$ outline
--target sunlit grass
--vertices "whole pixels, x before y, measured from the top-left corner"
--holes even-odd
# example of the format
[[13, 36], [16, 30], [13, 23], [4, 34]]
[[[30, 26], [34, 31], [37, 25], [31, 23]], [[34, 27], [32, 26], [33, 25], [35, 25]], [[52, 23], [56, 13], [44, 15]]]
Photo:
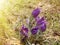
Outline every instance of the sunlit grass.
[[[20, 37], [19, 37], [19, 34], [15, 32], [15, 29], [14, 29], [16, 25], [16, 24], [20, 24], [17, 26], [17, 28], [20, 28], [22, 24], [26, 24], [26, 22], [24, 17], [26, 17], [29, 18], [30, 15], [31, 15], [32, 10], [34, 9], [35, 7], [37, 7], [37, 6], [41, 8], [41, 10], [42, 11], [41, 13], [40, 16], [46, 16], [46, 19], [48, 23], [47, 23], [47, 30], [44, 33], [45, 33], [45, 37], [47, 41], [49, 41], [48, 39], [50, 39], [49, 45], [52, 41], [57, 41], [60, 40], [59, 38], [60, 36], [55, 36], [55, 37], [52, 35], [54, 31], [58, 31], [59, 32], [60, 31], [60, 22], [59, 22], [60, 21], [60, 14], [59, 14], [59, 9], [60, 9], [60, 0], [50, 0], [50, 1], [45, 1], [45, 0], [33, 0], [31, 1], [31, 0], [27, 0], [27, 1], [26, 0], [0, 0], [0, 45], [5, 45], [8, 44], [10, 40], [10, 43], [15, 42], [16, 43], [15, 41], [17, 41], [18, 44], [17, 45], [21, 45], [19, 43], [20, 40], [19, 40]], [[32, 7], [32, 8], [29, 8], [29, 7]], [[21, 22], [18, 21], [21, 20]], [[53, 39], [56, 39], [56, 40], [53, 40]], [[53, 26], [54, 23], [54, 26]], [[49, 34], [47, 35], [47, 34]], [[49, 36], [47, 37], [47, 36]], [[47, 39], [47, 38], [49, 38]], [[52, 39], [52, 38], [54, 38]], [[6, 42], [7, 41], [7, 43]], [[41, 7], [40, 7], [41, 6]], [[53, 18], [53, 19], [52, 19]], [[18, 23], [17, 22], [18, 22]], [[25, 22], [25, 23], [24, 22]], [[18, 32], [18, 31], [17, 31]]]

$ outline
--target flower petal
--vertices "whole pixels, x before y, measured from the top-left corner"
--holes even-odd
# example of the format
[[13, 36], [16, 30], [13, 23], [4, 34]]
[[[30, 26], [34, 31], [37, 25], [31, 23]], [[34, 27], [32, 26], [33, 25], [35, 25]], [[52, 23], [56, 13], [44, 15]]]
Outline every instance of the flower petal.
[[34, 35], [38, 32], [38, 28], [36, 27], [34, 28], [32, 28], [31, 33]]
[[38, 19], [36, 27], [37, 26], [43, 33], [46, 29], [46, 22], [43, 16], [41, 19]]
[[22, 26], [22, 28], [20, 32], [21, 32], [21, 34], [25, 35], [23, 36], [28, 36], [28, 28], [27, 28], [24, 26]]
[[40, 29], [43, 33], [46, 29], [46, 24], [44, 24], [40, 26]]
[[32, 14], [34, 18], [38, 16], [40, 12], [40, 10], [41, 9], [37, 8], [33, 10]]
[[38, 25], [40, 25], [45, 22], [44, 19], [44, 17], [40, 18], [42, 19], [38, 19], [37, 24]]

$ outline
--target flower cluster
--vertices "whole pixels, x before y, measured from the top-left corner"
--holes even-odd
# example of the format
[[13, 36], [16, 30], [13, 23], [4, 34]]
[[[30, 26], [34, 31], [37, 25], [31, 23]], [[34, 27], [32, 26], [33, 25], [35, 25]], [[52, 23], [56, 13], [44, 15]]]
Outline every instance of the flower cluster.
[[[37, 34], [38, 30], [41, 30], [39, 31], [44, 32], [46, 29], [46, 21], [44, 17], [39, 18], [39, 16], [38, 16], [40, 12], [40, 10], [41, 9], [37, 8], [33, 10], [32, 13], [32, 17], [34, 18], [36, 22], [36, 26], [31, 29], [31, 34], [33, 35]], [[22, 26], [21, 31], [21, 32], [24, 36], [28, 36], [29, 29], [25, 26]]]

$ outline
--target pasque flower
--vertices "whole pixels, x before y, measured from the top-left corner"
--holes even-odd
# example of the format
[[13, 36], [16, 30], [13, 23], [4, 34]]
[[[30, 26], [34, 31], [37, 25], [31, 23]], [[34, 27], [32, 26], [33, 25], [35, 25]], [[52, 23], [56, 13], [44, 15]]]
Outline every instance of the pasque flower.
[[28, 36], [28, 28], [23, 25], [20, 32], [21, 32], [21, 34], [25, 35], [23, 36]]
[[44, 23], [40, 26], [40, 29], [43, 33], [46, 29], [46, 23]]
[[[38, 25], [42, 25], [40, 24], [45, 23], [45, 21], [44, 17], [42, 17], [36, 20], [37, 24]], [[38, 17], [37, 16], [37, 18], [38, 18]]]
[[36, 27], [32, 28], [31, 32], [33, 35], [37, 33], [38, 31], [39, 30], [43, 32], [46, 30], [46, 22], [44, 17], [40, 17], [42, 18], [38, 17], [38, 16], [40, 12], [40, 9], [39, 8], [35, 8], [37, 9], [33, 10], [32, 14], [36, 21]]
[[32, 14], [35, 19], [39, 14], [40, 12], [40, 10], [41, 9], [37, 8], [33, 10]]
[[33, 27], [35, 28], [32, 28], [31, 32], [34, 36], [38, 31], [38, 28], [37, 27]]
[[[38, 17], [38, 16], [40, 12], [40, 10], [41, 9], [37, 8], [33, 10], [32, 15], [34, 18], [36, 22], [36, 26], [32, 28], [30, 27], [31, 31], [31, 32], [33, 35], [37, 34], [38, 30], [42, 31], [43, 33], [46, 29], [46, 22], [44, 17], [40, 17], [42, 18]], [[27, 27], [23, 25], [21, 31], [20, 30], [21, 34], [23, 34], [24, 36], [28, 36], [28, 28]], [[29, 26], [31, 25], [32, 27], [32, 24], [29, 24]]]
[[39, 18], [36, 25], [43, 33], [46, 29], [46, 22], [43, 16], [40, 20]]

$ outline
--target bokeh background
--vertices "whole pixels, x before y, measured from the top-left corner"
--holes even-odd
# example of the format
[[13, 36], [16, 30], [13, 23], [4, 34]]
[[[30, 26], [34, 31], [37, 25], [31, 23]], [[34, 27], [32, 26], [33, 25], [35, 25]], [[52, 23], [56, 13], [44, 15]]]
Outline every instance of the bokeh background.
[[19, 29], [20, 29], [23, 23], [24, 24], [26, 25], [26, 19], [30, 19], [29, 18], [33, 10], [37, 7], [39, 7], [41, 10], [41, 14], [40, 12], [39, 16], [45, 16], [45, 17], [47, 21], [47, 27], [45, 32], [44, 33], [44, 38], [45, 40], [44, 45], [60, 45], [59, 42], [60, 44], [60, 0], [0, 0], [0, 45], [22, 45], [21, 41], [20, 43], [20, 37], [18, 28]]

